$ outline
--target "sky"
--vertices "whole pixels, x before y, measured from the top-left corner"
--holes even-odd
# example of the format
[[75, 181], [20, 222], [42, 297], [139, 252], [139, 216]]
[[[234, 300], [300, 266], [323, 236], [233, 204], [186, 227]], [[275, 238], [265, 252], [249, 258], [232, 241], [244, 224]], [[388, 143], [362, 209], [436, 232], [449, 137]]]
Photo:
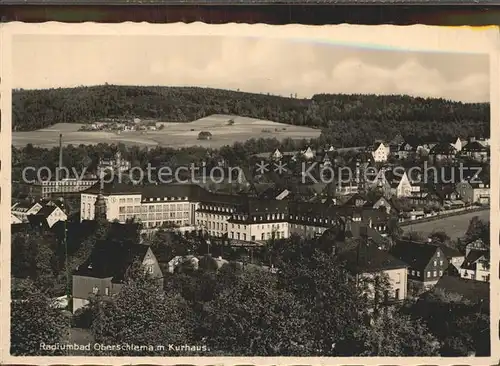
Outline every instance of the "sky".
[[13, 88], [36, 89], [85, 85], [115, 84], [126, 85], [196, 86], [210, 87], [289, 96], [296, 93], [298, 97], [309, 97], [316, 93], [403, 94], [425, 97], [437, 97], [466, 102], [489, 102], [489, 60], [487, 55], [448, 53], [407, 52], [332, 45], [314, 41], [220, 36], [145, 36], [15, 35], [13, 42]]

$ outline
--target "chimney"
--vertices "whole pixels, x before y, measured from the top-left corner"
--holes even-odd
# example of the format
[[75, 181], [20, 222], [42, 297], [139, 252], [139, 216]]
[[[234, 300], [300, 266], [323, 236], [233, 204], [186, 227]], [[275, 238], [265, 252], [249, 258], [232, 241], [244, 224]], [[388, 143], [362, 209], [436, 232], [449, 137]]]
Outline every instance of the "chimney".
[[59, 137], [59, 172], [57, 178], [57, 179], [61, 179], [60, 175], [62, 171], [63, 165], [63, 156], [62, 139], [62, 134], [60, 134]]

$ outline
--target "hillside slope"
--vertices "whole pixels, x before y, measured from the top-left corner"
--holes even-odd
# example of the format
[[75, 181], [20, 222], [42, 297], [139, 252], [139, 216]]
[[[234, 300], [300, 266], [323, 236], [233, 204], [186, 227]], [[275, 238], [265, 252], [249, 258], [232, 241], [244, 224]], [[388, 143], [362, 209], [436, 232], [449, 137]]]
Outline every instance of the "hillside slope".
[[438, 99], [427, 99], [404, 96], [348, 95], [316, 95], [309, 99], [300, 99], [216, 89], [189, 87], [145, 87], [105, 85], [101, 86], [40, 90], [13, 90], [13, 129], [19, 131], [32, 131], [58, 123], [87, 123], [104, 118], [140, 117], [173, 122], [187, 122], [214, 114], [231, 114], [269, 120], [297, 125], [322, 128], [326, 137], [334, 142], [338, 140], [351, 145], [363, 144], [376, 138], [391, 138], [396, 134], [438, 137], [459, 135], [464, 136], [474, 135], [489, 136], [489, 104], [466, 104]]

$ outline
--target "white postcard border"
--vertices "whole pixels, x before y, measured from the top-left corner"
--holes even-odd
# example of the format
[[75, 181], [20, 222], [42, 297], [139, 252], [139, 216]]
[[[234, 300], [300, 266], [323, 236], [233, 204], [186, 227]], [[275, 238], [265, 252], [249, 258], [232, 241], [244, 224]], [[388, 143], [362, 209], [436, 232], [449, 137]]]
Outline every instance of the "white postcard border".
[[[413, 365], [431, 364], [448, 365], [458, 364], [479, 365], [498, 364], [500, 359], [499, 324], [499, 222], [499, 164], [500, 144], [498, 140], [500, 117], [500, 33], [497, 27], [472, 28], [468, 27], [442, 27], [416, 26], [398, 27], [389, 25], [373, 26], [344, 25], [332, 26], [315, 26], [291, 25], [277, 26], [260, 24], [254, 25], [240, 24], [209, 25], [202, 23], [149, 24], [145, 23], [97, 24], [93, 23], [70, 24], [50, 22], [41, 24], [10, 23], [1, 25], [0, 51], [1, 55], [1, 127], [0, 140], [2, 148], [0, 155], [2, 166], [0, 170], [1, 190], [1, 247], [2, 261], [0, 265], [1, 307], [1, 323], [0, 334], [2, 355], [0, 361], [4, 363], [21, 364], [150, 364], [235, 365], [240, 364], [268, 365], [289, 364], [332, 365], [336, 364], [353, 365], [357, 364], [374, 365], [390, 364]], [[171, 358], [161, 357], [14, 357], [9, 355], [10, 294], [10, 208], [11, 188], [10, 184], [11, 158], [11, 82], [13, 37], [18, 34], [45, 35], [114, 35], [118, 36], [149, 35], [163, 36], [170, 35], [224, 35], [322, 41], [346, 45], [362, 45], [368, 47], [382, 47], [402, 50], [483, 53], [490, 54], [491, 150], [491, 217], [497, 220], [491, 220], [491, 305], [491, 347], [492, 353], [491, 357], [463, 358], [411, 357], [395, 358], [382, 357], [362, 358], [337, 358], [315, 357], [300, 358], [282, 357], [185, 357]]]

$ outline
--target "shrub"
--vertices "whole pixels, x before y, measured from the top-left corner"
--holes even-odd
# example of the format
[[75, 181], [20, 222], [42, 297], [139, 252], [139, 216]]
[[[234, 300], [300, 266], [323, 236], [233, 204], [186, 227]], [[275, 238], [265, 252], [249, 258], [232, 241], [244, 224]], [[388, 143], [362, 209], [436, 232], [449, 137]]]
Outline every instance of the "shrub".
[[208, 131], [201, 131], [198, 135], [198, 139], [201, 140], [210, 140], [212, 138], [212, 134]]

